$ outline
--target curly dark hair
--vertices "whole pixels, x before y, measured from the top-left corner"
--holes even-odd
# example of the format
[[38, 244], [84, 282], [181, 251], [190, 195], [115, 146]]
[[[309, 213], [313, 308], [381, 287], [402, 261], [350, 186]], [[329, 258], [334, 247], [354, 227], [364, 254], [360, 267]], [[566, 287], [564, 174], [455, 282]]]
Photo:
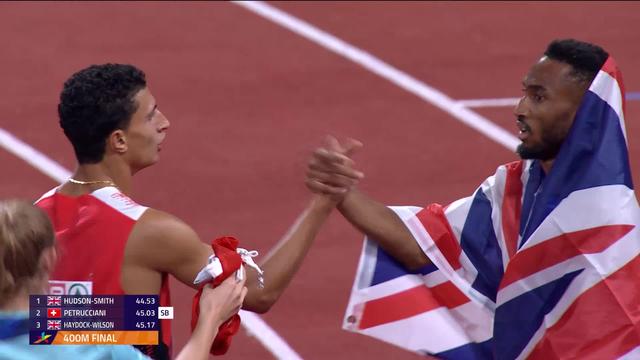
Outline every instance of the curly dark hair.
[[559, 39], [551, 42], [548, 46], [544, 54], [551, 59], [563, 62], [572, 66], [573, 70], [571, 74], [576, 80], [583, 82], [591, 82], [607, 59], [610, 55], [603, 49], [597, 45], [572, 39]]
[[83, 164], [100, 162], [104, 156], [107, 136], [117, 129], [126, 129], [138, 106], [133, 97], [142, 89], [146, 88], [146, 77], [143, 71], [131, 65], [106, 63], [101, 65], [92, 65], [73, 74], [64, 84], [58, 107], [59, 123], [65, 134], [72, 144], [79, 163]]

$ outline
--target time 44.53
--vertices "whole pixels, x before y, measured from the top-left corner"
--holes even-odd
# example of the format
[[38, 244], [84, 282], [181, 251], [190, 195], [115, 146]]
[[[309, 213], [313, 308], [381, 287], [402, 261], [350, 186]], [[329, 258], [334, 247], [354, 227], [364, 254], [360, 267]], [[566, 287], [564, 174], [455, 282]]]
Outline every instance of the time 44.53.
[[136, 329], [154, 329], [156, 326], [156, 322], [154, 321], [150, 321], [146, 322], [136, 322], [135, 325]]
[[139, 297], [135, 299], [136, 304], [152, 305], [156, 303], [156, 299], [152, 297]]

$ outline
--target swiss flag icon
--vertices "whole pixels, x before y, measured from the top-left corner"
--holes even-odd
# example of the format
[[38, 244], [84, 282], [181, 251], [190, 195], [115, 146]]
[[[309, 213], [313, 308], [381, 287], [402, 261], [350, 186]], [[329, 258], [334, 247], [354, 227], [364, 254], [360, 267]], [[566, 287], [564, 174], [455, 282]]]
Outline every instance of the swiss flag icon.
[[47, 317], [50, 318], [60, 318], [61, 316], [61, 308], [48, 308], [47, 311]]

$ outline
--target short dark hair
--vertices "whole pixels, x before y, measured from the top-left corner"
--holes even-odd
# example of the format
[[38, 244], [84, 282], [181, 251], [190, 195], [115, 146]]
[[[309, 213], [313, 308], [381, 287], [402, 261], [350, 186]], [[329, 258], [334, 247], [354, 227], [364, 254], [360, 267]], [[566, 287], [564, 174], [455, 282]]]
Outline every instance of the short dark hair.
[[548, 46], [544, 54], [551, 59], [563, 62], [572, 66], [573, 70], [571, 75], [581, 82], [591, 82], [607, 59], [609, 55], [604, 49], [597, 45], [572, 39], [559, 39], [551, 42]]
[[137, 106], [134, 97], [140, 90], [146, 88], [146, 77], [144, 72], [132, 65], [107, 63], [100, 65], [92, 65], [73, 74], [64, 84], [58, 107], [59, 123], [65, 134], [72, 144], [79, 163], [96, 163], [102, 160], [105, 152], [106, 140], [109, 134], [118, 129], [126, 129]]

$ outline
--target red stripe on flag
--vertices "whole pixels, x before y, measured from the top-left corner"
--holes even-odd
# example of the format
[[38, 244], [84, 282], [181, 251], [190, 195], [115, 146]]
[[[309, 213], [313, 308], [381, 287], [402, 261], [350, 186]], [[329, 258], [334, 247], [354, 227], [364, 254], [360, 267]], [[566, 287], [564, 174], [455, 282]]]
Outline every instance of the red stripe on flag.
[[640, 256], [630, 261], [620, 269], [579, 296], [555, 325], [548, 329], [543, 337], [527, 359], [614, 359], [640, 345], [640, 288], [638, 284], [640, 277]]
[[443, 207], [438, 204], [431, 204], [416, 214], [416, 216], [433, 240], [438, 248], [444, 256], [448, 263], [452, 266], [454, 270], [459, 269], [461, 266], [459, 259], [462, 250], [459, 243], [456, 240], [444, 213]]
[[603, 65], [601, 70], [607, 73], [614, 78], [617, 82], [620, 89], [622, 98], [623, 114], [626, 114], [626, 110], [625, 89], [621, 72], [618, 67], [616, 62], [613, 57], [609, 56]]
[[364, 304], [364, 308], [361, 320], [359, 324], [359, 329], [364, 329], [407, 318], [441, 307], [454, 308], [470, 301], [467, 297], [450, 282], [446, 282], [430, 288], [422, 285], [392, 295], [369, 301]]
[[517, 243], [519, 235], [519, 228], [521, 209], [522, 190], [523, 186], [521, 179], [523, 165], [523, 161], [512, 162], [506, 165], [507, 172], [505, 188], [502, 206], [502, 224], [505, 243], [509, 258], [513, 257], [517, 249]]
[[635, 226], [631, 225], [608, 225], [564, 234], [545, 241], [530, 248], [521, 251], [512, 259], [508, 265], [504, 276], [500, 284], [501, 289], [516, 281], [526, 277], [536, 272], [554, 265], [578, 255], [601, 252], [629, 232]]

